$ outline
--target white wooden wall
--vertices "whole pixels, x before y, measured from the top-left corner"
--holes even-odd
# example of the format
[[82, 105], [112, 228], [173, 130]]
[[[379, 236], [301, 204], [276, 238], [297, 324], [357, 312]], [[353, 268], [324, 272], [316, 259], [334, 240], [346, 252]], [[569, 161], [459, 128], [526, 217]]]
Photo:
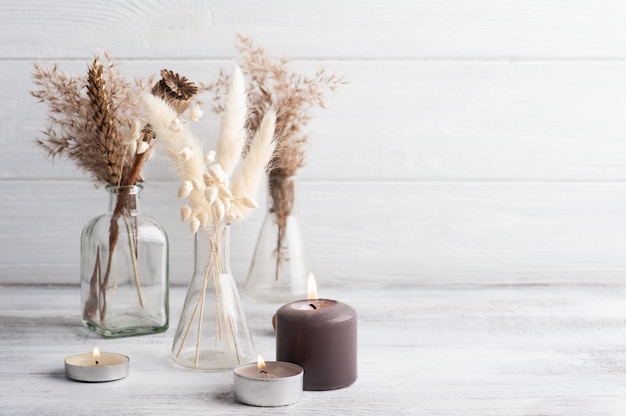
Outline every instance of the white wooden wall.
[[[82, 73], [95, 52], [109, 51], [127, 76], [171, 69], [199, 81], [211, 81], [219, 69], [233, 67], [235, 31], [246, 33], [276, 56], [290, 56], [296, 69], [311, 72], [320, 66], [342, 73], [350, 83], [328, 98], [328, 110], [316, 112], [312, 125], [308, 165], [301, 173], [299, 209], [321, 282], [450, 283], [517, 283], [620, 282], [626, 280], [626, 3], [616, 0], [346, 0], [283, 0], [261, 1], [195, 0], [117, 0], [93, 1], [1, 0], [0, 11], [0, 283], [77, 284], [81, 226], [106, 208], [105, 191], [94, 189], [88, 178], [61, 159], [53, 165], [33, 143], [45, 121], [45, 107], [29, 96], [33, 60], [49, 65], [57, 61], [64, 71]], [[179, 222], [175, 179], [163, 157], [149, 163], [143, 200], [144, 212], [157, 218], [169, 233], [171, 248], [171, 278], [174, 283], [186, 284], [191, 272], [192, 241], [185, 226]], [[262, 212], [233, 230], [232, 264], [237, 277], [244, 278], [262, 217]], [[198, 131], [213, 141], [217, 127], [209, 110]]]

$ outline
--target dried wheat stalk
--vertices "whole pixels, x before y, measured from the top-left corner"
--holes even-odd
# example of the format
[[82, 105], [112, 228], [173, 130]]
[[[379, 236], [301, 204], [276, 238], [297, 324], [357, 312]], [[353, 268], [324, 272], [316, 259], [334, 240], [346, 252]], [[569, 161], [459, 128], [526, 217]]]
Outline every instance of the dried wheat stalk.
[[125, 156], [124, 152], [124, 148], [117, 147], [117, 127], [115, 123], [114, 117], [112, 97], [107, 89], [103, 74], [103, 66], [97, 56], [88, 70], [87, 94], [89, 98], [92, 111], [92, 116], [96, 129], [96, 140], [95, 144], [103, 156], [107, 169], [107, 183], [119, 185], [121, 181], [123, 167], [121, 163]]

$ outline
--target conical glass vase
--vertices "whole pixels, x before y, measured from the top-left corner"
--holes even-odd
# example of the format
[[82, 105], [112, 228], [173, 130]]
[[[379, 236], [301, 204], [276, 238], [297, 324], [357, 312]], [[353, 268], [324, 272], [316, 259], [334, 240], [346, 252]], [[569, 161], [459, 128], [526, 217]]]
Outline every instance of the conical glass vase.
[[206, 229], [201, 228], [195, 235], [195, 264], [193, 276], [188, 289], [179, 323], [176, 331], [172, 348], [172, 358], [177, 364], [188, 368], [211, 371], [224, 371], [229, 370], [242, 363], [253, 361], [255, 354], [255, 350], [236, 284], [230, 269], [230, 230], [228, 224]]
[[168, 327], [169, 317], [168, 268], [168, 242], [165, 232], [154, 219], [141, 214], [139, 203], [139, 197], [142, 187], [138, 186], [107, 186], [109, 197], [109, 212], [92, 219], [83, 229], [81, 237], [81, 279], [82, 321], [85, 326], [102, 336], [111, 337], [137, 335], [164, 332]]
[[314, 272], [311, 257], [302, 232], [296, 206], [296, 178], [292, 176], [276, 178], [270, 182], [270, 207], [264, 219], [257, 241], [247, 278], [244, 285], [245, 295], [255, 299], [271, 302], [286, 302], [302, 299], [306, 299], [308, 276]]

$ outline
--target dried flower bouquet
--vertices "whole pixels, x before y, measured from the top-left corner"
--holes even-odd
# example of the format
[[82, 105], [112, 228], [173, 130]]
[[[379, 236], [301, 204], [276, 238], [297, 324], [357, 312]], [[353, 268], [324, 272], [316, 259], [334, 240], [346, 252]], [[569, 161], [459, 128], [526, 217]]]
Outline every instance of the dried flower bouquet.
[[[271, 108], [277, 109], [276, 130], [277, 145], [273, 154], [268, 175], [268, 186], [271, 199], [269, 210], [274, 213], [278, 229], [276, 244], [276, 280], [278, 280], [284, 254], [282, 249], [287, 225], [287, 219], [291, 213], [294, 205], [295, 191], [292, 178], [305, 163], [306, 149], [309, 137], [304, 130], [311, 119], [310, 111], [315, 107], [324, 108], [324, 90], [334, 91], [340, 84], [344, 83], [343, 78], [320, 68], [313, 76], [305, 76], [292, 71], [286, 58], [271, 58], [264, 49], [242, 34], [238, 34], [236, 46], [240, 54], [240, 64], [243, 72], [250, 80], [248, 95], [250, 106], [250, 114], [245, 127], [253, 132], [259, 128], [264, 114]], [[216, 82], [204, 87], [214, 92], [214, 111], [222, 115], [226, 109], [222, 99], [222, 93], [228, 84], [228, 75], [222, 71]]]
[[[154, 137], [149, 128], [142, 120], [142, 95], [151, 90], [152, 78], [139, 78], [130, 84], [117, 70], [116, 64], [105, 54], [104, 63], [96, 56], [88, 69], [86, 76], [73, 76], [60, 72], [57, 65], [48, 70], [36, 64], [33, 77], [38, 89], [30, 93], [40, 101], [49, 105], [48, 125], [43, 138], [36, 141], [52, 158], [63, 157], [74, 162], [78, 168], [89, 173], [98, 187], [104, 185], [118, 187], [116, 204], [110, 220], [107, 262], [105, 272], [101, 272], [100, 248], [98, 248], [89, 290], [89, 297], [84, 306], [84, 316], [93, 320], [98, 313], [101, 322], [105, 321], [107, 313], [107, 289], [115, 264], [113, 258], [120, 234], [119, 219], [123, 220], [127, 232], [134, 279], [139, 303], [143, 309], [144, 297], [137, 267], [137, 219], [130, 215], [135, 199], [131, 197], [131, 187], [144, 181], [139, 174], [154, 150], [153, 141]], [[184, 78], [170, 72], [162, 72], [162, 79], [152, 87], [152, 93], [176, 103], [178, 111], [183, 111], [198, 88], [189, 88]]]
[[181, 208], [181, 220], [189, 223], [191, 234], [207, 233], [209, 237], [209, 251], [203, 273], [202, 289], [197, 299], [191, 299], [192, 283], [189, 289], [185, 306], [174, 341], [173, 354], [175, 360], [179, 359], [192, 332], [196, 330], [193, 363], [192, 367], [199, 368], [203, 343], [203, 330], [207, 288], [212, 285], [215, 295], [215, 345], [226, 339], [226, 344], [235, 348], [237, 358], [240, 362], [243, 354], [238, 341], [238, 331], [236, 324], [234, 299], [223, 286], [223, 232], [217, 231], [226, 225], [242, 220], [257, 206], [256, 196], [267, 165], [275, 149], [274, 132], [276, 115], [272, 109], [267, 109], [254, 136], [250, 141], [246, 157], [242, 159], [242, 151], [247, 141], [248, 110], [244, 80], [241, 70], [237, 67], [232, 75], [225, 99], [220, 131], [216, 149], [205, 153], [201, 143], [197, 140], [186, 121], [164, 101], [155, 96], [144, 96], [146, 117], [155, 135], [162, 144], [182, 182], [178, 190], [178, 197], [187, 201]]

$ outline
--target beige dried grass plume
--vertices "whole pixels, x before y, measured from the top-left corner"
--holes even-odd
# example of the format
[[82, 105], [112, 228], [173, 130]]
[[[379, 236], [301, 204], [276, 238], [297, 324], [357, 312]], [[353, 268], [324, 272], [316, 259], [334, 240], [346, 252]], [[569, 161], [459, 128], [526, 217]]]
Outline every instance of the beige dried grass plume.
[[33, 78], [37, 88], [30, 93], [41, 102], [48, 105], [48, 122], [42, 138], [36, 140], [37, 144], [45, 150], [51, 158], [62, 157], [74, 162], [79, 169], [87, 172], [98, 185], [108, 184], [120, 185], [129, 174], [132, 166], [135, 146], [131, 146], [140, 114], [140, 98], [143, 92], [149, 89], [150, 78], [139, 78], [132, 84], [120, 75], [115, 64], [107, 54], [103, 59], [95, 57], [86, 74], [81, 76], [74, 76], [61, 72], [56, 64], [49, 69], [35, 63]]
[[[277, 145], [271, 160], [268, 176], [268, 184], [271, 201], [270, 212], [274, 213], [278, 228], [277, 249], [277, 274], [283, 258], [282, 247], [287, 225], [287, 219], [293, 210], [295, 195], [294, 183], [292, 178], [305, 163], [309, 136], [305, 130], [311, 119], [311, 110], [316, 107], [325, 108], [324, 95], [327, 90], [334, 92], [338, 86], [344, 83], [343, 77], [328, 72], [321, 67], [313, 76], [302, 75], [292, 71], [286, 58], [271, 58], [264, 49], [242, 34], [238, 34], [236, 46], [240, 54], [239, 62], [245, 75], [250, 79], [248, 97], [250, 110], [246, 128], [250, 131], [258, 131], [263, 115], [270, 109], [276, 109], [276, 137]], [[221, 70], [218, 79], [213, 83], [202, 87], [213, 92], [214, 103], [213, 110], [218, 114], [223, 114], [226, 109], [222, 96], [229, 82], [229, 76]]]

